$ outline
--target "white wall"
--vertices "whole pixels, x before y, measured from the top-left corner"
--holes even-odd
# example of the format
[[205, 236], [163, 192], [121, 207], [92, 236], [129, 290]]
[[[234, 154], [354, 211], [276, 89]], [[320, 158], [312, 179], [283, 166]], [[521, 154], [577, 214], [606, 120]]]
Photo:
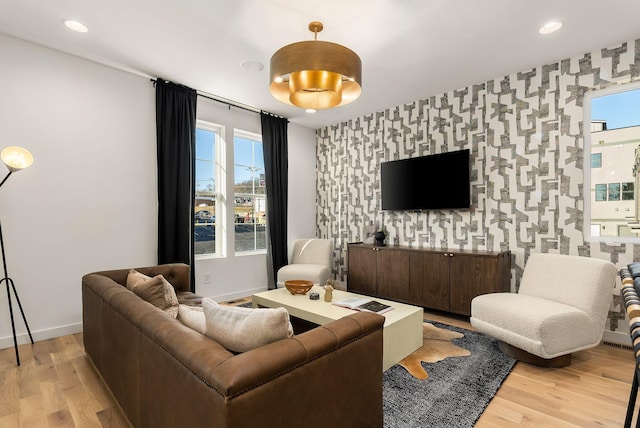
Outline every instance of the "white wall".
[[[157, 228], [157, 197], [155, 119], [155, 90], [148, 79], [5, 36], [0, 34], [0, 89], [0, 148], [16, 144], [29, 149], [36, 158], [33, 166], [10, 177], [0, 190], [0, 219], [2, 223], [9, 274], [15, 283], [35, 341], [81, 331], [81, 278], [83, 274], [99, 270], [151, 265], [156, 264]], [[205, 266], [214, 278], [211, 288], [202, 287], [201, 277], [197, 278], [198, 293], [214, 296], [247, 296], [253, 289], [266, 287], [266, 263], [264, 255], [217, 260]], [[290, 201], [315, 201], [315, 131], [290, 125], [290, 162], [295, 188], [290, 191]], [[315, 206], [304, 205], [290, 220], [290, 233], [310, 234], [315, 232]], [[0, 289], [0, 348], [13, 346], [6, 295]], [[253, 124], [254, 128], [240, 127], [249, 131], [260, 132], [258, 115], [244, 111], [241, 115]], [[20, 343], [27, 343], [26, 331], [19, 314], [15, 315]], [[7, 170], [0, 165], [0, 180]], [[198, 273], [206, 271], [197, 264]]]
[[[17, 145], [28, 148], [36, 158], [32, 167], [12, 175], [0, 190], [0, 219], [2, 223], [9, 274], [14, 281], [35, 341], [81, 330], [81, 276], [96, 270], [153, 264], [156, 259], [156, 239], [157, 219], [154, 89], [148, 80], [5, 36], [0, 35], [0, 88], [0, 146]], [[3, 291], [0, 298], [0, 347], [13, 346], [6, 295]], [[19, 314], [15, 314], [19, 336], [27, 333]], [[0, 174], [4, 175], [6, 169], [2, 163]]]

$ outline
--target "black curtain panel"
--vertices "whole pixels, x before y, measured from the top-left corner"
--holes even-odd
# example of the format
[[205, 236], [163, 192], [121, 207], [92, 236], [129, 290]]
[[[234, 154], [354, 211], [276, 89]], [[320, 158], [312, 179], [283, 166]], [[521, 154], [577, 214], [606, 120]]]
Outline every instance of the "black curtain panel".
[[261, 122], [265, 171], [266, 191], [267, 195], [268, 253], [270, 257], [268, 261], [269, 273], [269, 288], [276, 288], [275, 282], [278, 269], [288, 264], [287, 237], [288, 176], [288, 139], [287, 135], [288, 119], [274, 116], [261, 111]]
[[158, 264], [171, 263], [188, 263], [191, 269], [190, 282], [191, 291], [195, 292], [194, 257], [194, 180], [197, 92], [191, 88], [158, 79], [155, 85], [156, 91], [157, 162], [158, 174]]

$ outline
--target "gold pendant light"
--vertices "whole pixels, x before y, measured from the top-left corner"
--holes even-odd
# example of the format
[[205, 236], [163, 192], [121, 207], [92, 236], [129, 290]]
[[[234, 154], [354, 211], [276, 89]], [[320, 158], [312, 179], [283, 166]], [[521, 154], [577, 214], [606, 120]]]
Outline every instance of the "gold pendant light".
[[334, 43], [317, 40], [317, 33], [322, 31], [323, 27], [322, 23], [315, 21], [309, 24], [309, 30], [314, 33], [314, 40], [294, 43], [283, 47], [273, 54], [270, 65], [270, 92], [275, 98], [284, 103], [307, 109], [325, 109], [348, 104], [358, 98], [361, 92], [361, 61], [358, 55], [350, 49]]

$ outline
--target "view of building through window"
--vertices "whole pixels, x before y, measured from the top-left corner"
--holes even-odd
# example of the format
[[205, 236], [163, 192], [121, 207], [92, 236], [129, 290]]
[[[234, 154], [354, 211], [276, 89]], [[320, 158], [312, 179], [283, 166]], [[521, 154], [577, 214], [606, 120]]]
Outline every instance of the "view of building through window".
[[591, 237], [640, 237], [640, 211], [637, 191], [640, 187], [640, 112], [640, 88], [591, 97], [590, 138], [590, 198], [584, 202], [590, 204], [590, 219], [584, 219], [588, 222]]
[[[196, 136], [194, 227], [195, 250], [196, 254], [222, 255], [223, 243], [220, 238], [223, 230], [227, 231], [226, 236], [230, 239], [234, 239], [236, 253], [262, 251], [266, 250], [266, 208], [265, 175], [261, 135], [234, 129], [234, 145], [223, 147], [225, 143], [222, 138], [224, 128], [202, 121], [198, 121]], [[222, 216], [225, 200], [227, 210], [233, 210], [233, 227], [225, 226]], [[223, 152], [233, 148], [234, 160], [233, 168], [225, 167]], [[234, 193], [232, 197], [226, 197], [224, 183], [229, 181], [234, 183]]]

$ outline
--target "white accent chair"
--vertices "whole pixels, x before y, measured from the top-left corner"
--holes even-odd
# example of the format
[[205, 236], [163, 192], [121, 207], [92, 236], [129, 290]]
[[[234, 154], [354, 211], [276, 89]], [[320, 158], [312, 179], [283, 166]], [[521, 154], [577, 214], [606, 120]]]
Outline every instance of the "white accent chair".
[[314, 284], [325, 285], [326, 281], [331, 277], [331, 266], [333, 245], [331, 240], [314, 238], [312, 239], [299, 239], [295, 241], [291, 263], [279, 269], [277, 273], [277, 287], [284, 287], [284, 282], [288, 280], [300, 279], [311, 280]]
[[471, 302], [471, 324], [479, 331], [498, 339], [500, 348], [505, 353], [525, 362], [548, 367], [563, 367], [571, 363], [571, 353], [593, 347], [599, 344], [602, 338], [617, 273], [616, 267], [610, 262], [594, 258], [552, 254], [532, 254], [526, 264], [518, 293], [496, 293], [477, 296]]

